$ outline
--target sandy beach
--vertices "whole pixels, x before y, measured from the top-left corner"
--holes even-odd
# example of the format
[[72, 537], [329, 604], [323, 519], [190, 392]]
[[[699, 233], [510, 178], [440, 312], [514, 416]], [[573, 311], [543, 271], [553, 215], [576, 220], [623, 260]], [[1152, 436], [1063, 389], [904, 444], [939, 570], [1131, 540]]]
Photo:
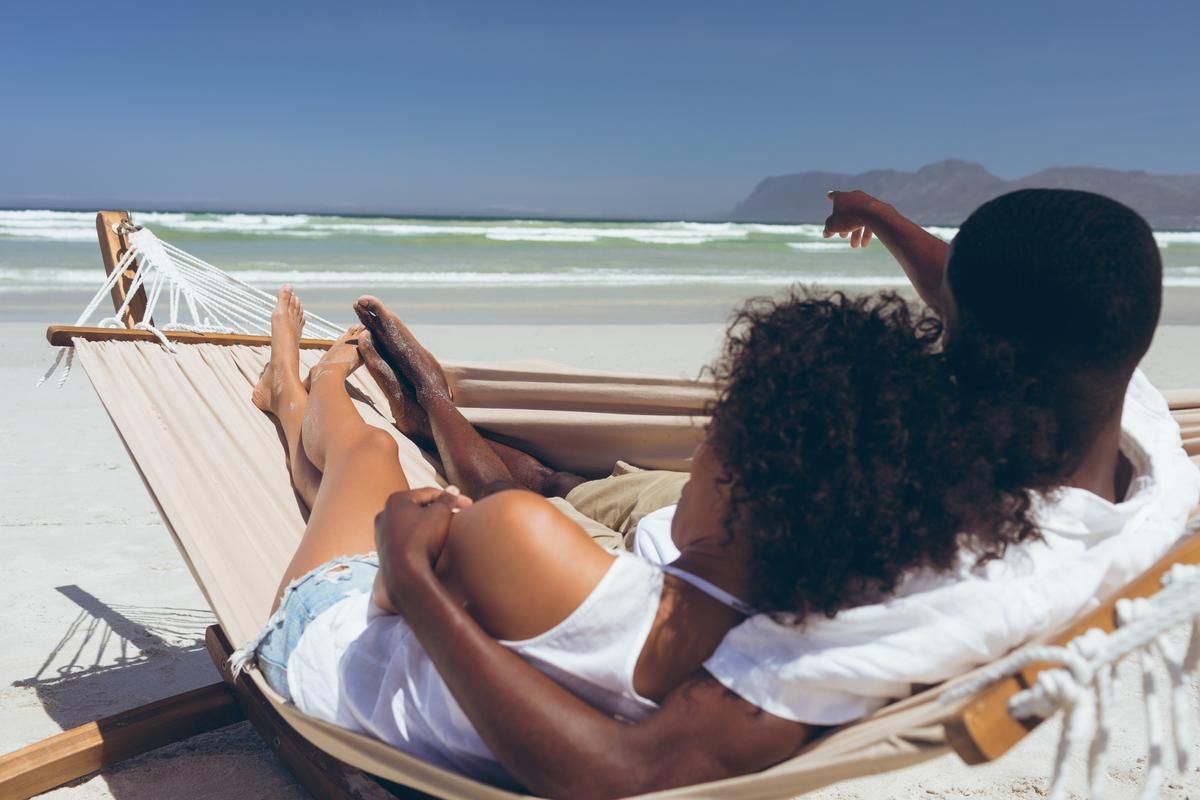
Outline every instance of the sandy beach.
[[[358, 436], [322, 393], [296, 445], [292, 387], [275, 380], [256, 391], [287, 420], [277, 431], [250, 398], [266, 354], [211, 346], [178, 357], [146, 340], [134, 348], [100, 344], [83, 356], [113, 410], [103, 407], [81, 362], [60, 386], [47, 326], [140, 327], [163, 332], [265, 336], [286, 284], [303, 303], [308, 337], [329, 340], [355, 322], [354, 300], [376, 295], [440, 361], [480, 369], [452, 398], [487, 435], [538, 449], [549, 467], [601, 476], [614, 458], [643, 467], [677, 464], [696, 378], [711, 377], [735, 320], [730, 408], [751, 408], [718, 432], [713, 450], [755, 502], [715, 500], [698, 466], [676, 529], [685, 578], [621, 587], [617, 574], [537, 641], [507, 643], [549, 648], [560, 633], [622, 676], [621, 697], [567, 662], [555, 668], [597, 685], [576, 689], [599, 710], [652, 724], [587, 729], [592, 760], [552, 746], [567, 720], [536, 739], [548, 759], [510, 772], [545, 792], [698, 779], [698, 758], [713, 776], [771, 752], [757, 747], [767, 727], [730, 723], [718, 701], [645, 710], [725, 615], [757, 615], [723, 650], [724, 681], [780, 714], [839, 721], [1051, 626], [1060, 605], [1124, 582], [1131, 550], [1158, 553], [1149, 532], [1187, 486], [1137, 382], [1118, 433], [1102, 364], [1158, 327], [1140, 368], [1161, 391], [1179, 389], [1179, 418], [1191, 452], [1200, 426], [1200, 3], [896, 3], [709, 2], [7, 3], [0, 18], [0, 758], [68, 731], [9, 772], [67, 775], [196, 719], [195, 705], [222, 714], [229, 692], [204, 643], [216, 607], [233, 650], [251, 646], [286, 564], [367, 547], [353, 512], [371, 517], [397, 484], [374, 430]], [[1104, 800], [1200, 800], [1200, 666], [1184, 684], [1162, 637], [1120, 665], [1107, 740]], [[303, 800], [311, 796], [247, 720], [115, 764], [40, 795], [58, 800]], [[948, 396], [946, 374], [926, 374], [879, 320], [860, 326], [856, 312], [803, 319], [766, 304], [886, 294], [910, 302], [919, 329], [939, 313], [952, 331], [1013, 342], [1020, 370], [1051, 386], [1055, 420]], [[970, 768], [954, 754], [808, 793], [817, 800], [1048, 800], [1056, 765], [1070, 776], [1066, 797], [1088, 797], [1086, 752], [1057, 758], [1063, 724], [1051, 718], [994, 763]], [[300, 704], [334, 694], [338, 711], [384, 720], [350, 757], [381, 771], [403, 747], [469, 772], [479, 761], [442, 720], [461, 718], [415, 668], [401, 676], [417, 689], [375, 694], [420, 710], [360, 715], [360, 670], [335, 691], [293, 669]], [[486, 581], [475, 582], [472, 550], [439, 573], [490, 633], [520, 639], [538, 588], [555, 587], [511, 537], [491, 536], [514, 566], [488, 558]], [[1014, 525], [947, 540], [1013, 508], [1014, 473], [1034, 479], [1070, 443], [1074, 492], [1033, 499], [1019, 539], [1039, 523], [1047, 535], [991, 570], [987, 583], [941, 579]], [[898, 763], [897, 752], [931, 753], [948, 739], [940, 728], [897, 731], [907, 707], [886, 707], [877, 727], [791, 732], [823, 766]], [[628, 663], [585, 620], [609, 592], [652, 617], [636, 639], [648, 659]], [[756, 610], [855, 605], [826, 632], [808, 615], [799, 660]], [[518, 740], [520, 715], [501, 701], [525, 695], [514, 672], [492, 685], [480, 660], [463, 657]], [[304, 503], [285, 449], [306, 450], [335, 505]], [[1122, 616], [1128, 640], [1161, 634], [1178, 651], [1190, 631]], [[640, 746], [689, 724], [710, 747]], [[794, 758], [749, 791], [796, 791]], [[374, 659], [367, 636], [349, 637], [348, 656], [396, 666], [399, 645]], [[621, 373], [618, 382], [573, 375], [553, 382], [532, 374], [539, 367]], [[122, 726], [69, 731], [173, 697]], [[417, 385], [444, 449], [454, 435]], [[476, 591], [515, 590], [523, 603], [493, 606]], [[351, 787], [373, 800], [388, 788], [354, 773]], [[316, 510], [336, 531], [313, 525], [297, 559], [298, 536]], [[1191, 737], [1185, 754], [1173, 752], [1169, 725]], [[1091, 496], [1128, 483], [1127, 503]]]
[[[0, 489], [7, 503], [0, 525], [0, 559], [5, 565], [5, 580], [0, 582], [0, 619], [7, 643], [0, 650], [0, 751], [6, 752], [93, 719], [218, 680], [202, 644], [203, 629], [213, 621], [81, 369], [60, 389], [33, 386], [54, 355], [43, 339], [44, 324], [36, 322], [0, 322], [0, 444]], [[654, 325], [416, 325], [416, 333], [444, 360], [539, 357], [584, 367], [694, 376], [720, 344], [722, 325], [708, 323]], [[48, 794], [57, 798], [297, 798], [306, 796], [245, 722], [135, 759]], [[906, 771], [828, 789], [813, 796], [828, 798], [877, 798], [1039, 797], [1045, 790], [1057, 728], [1049, 723], [998, 764], [971, 770], [951, 756]], [[1135, 797], [1145, 751], [1136, 680], [1124, 687], [1110, 773], [1111, 797]], [[1144, 368], [1162, 388], [1200, 385], [1194, 354], [1200, 351], [1200, 325], [1170, 325], [1162, 327]], [[1173, 780], [1162, 797], [1182, 798], [1200, 795], [1200, 771]]]

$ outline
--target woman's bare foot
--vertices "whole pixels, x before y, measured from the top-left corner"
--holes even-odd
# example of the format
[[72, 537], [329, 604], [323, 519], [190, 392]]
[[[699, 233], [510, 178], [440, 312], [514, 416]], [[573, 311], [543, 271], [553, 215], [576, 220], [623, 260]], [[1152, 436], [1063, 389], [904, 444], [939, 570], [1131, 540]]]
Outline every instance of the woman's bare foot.
[[349, 377], [362, 363], [358, 348], [358, 336], [365, 330], [363, 325], [351, 325], [330, 347], [317, 363], [312, 368], [308, 377], [309, 385], [327, 375], [333, 376], [343, 381]]
[[453, 393], [439, 363], [419, 342], [399, 317], [384, 306], [382, 302], [372, 296], [362, 296], [355, 302], [354, 308], [360, 320], [372, 334], [372, 343], [375, 348], [393, 368], [398, 376], [406, 380], [412, 388], [418, 402], [423, 406], [431, 402], [453, 400]]
[[358, 348], [364, 364], [387, 398], [396, 428], [402, 433], [423, 443], [432, 441], [432, 432], [428, 417], [418, 402], [413, 389], [406, 380], [397, 375], [391, 366], [375, 348], [372, 333], [365, 329], [358, 337]]
[[271, 318], [271, 348], [270, 361], [252, 392], [251, 399], [255, 406], [263, 411], [274, 414], [285, 404], [292, 401], [297, 394], [304, 395], [304, 389], [299, 377], [299, 342], [305, 319], [302, 305], [290, 285], [284, 285], [278, 292], [276, 305]]

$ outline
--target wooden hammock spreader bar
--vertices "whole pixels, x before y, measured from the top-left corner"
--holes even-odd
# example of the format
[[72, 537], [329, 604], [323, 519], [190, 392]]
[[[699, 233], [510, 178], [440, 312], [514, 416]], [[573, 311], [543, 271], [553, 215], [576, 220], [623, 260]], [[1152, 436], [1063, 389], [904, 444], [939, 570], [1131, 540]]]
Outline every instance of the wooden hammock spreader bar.
[[77, 727], [0, 757], [0, 798], [25, 798], [37, 795], [111, 765], [154, 749], [241, 721], [244, 717], [230, 688], [224, 683], [219, 682], [154, 702]]
[[[48, 327], [46, 335], [50, 344], [56, 346], [71, 347], [73, 338], [81, 338], [91, 341], [131, 341], [160, 342], [150, 330], [54, 325]], [[270, 337], [258, 335], [211, 333], [200, 333], [181, 331], [167, 331], [163, 334], [171, 341], [185, 344], [200, 344], [266, 346], [270, 344]], [[319, 339], [301, 339], [299, 345], [303, 349], [329, 349], [333, 340]]]
[[[956, 719], [944, 725], [947, 741], [964, 762], [974, 765], [994, 760], [1000, 757], [1041, 723], [1041, 719], [1015, 720], [1008, 714], [1008, 704], [1013, 696], [1033, 685], [1042, 671], [1060, 666], [1056, 664], [1035, 664], [985, 690], [967, 704]], [[1117, 629], [1116, 608], [1118, 600], [1148, 597], [1162, 590], [1162, 576], [1176, 564], [1200, 564], [1200, 534], [1194, 534], [1181, 543], [1149, 569], [1097, 609], [1054, 640], [1053, 644], [1063, 646], [1090, 629], [1097, 628], [1107, 633]]]
[[[127, 211], [102, 211], [97, 213], [96, 226], [101, 254], [106, 276], [111, 274], [128, 251], [129, 243], [126, 233], [122, 232], [125, 226], [132, 224]], [[143, 288], [139, 288], [133, 297], [122, 321], [130, 328], [144, 319], [147, 303], [147, 297]], [[112, 288], [112, 298], [115, 309], [121, 309], [137, 271], [137, 264], [135, 260]]]

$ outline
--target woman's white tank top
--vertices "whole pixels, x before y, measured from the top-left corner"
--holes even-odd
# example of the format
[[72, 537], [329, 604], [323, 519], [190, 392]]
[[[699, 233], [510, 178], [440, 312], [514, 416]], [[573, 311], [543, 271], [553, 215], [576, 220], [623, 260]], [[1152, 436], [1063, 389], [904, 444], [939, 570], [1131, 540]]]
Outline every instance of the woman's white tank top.
[[[307, 628], [288, 662], [288, 684], [296, 706], [305, 713], [380, 739], [417, 757], [497, 784], [513, 783], [470, 724], [404, 618], [380, 612], [367, 593], [344, 600], [317, 617]], [[663, 585], [663, 569], [629, 553], [620, 553], [585, 602], [551, 630], [528, 640], [501, 642], [568, 690], [615, 718], [634, 720], [642, 719], [658, 706], [634, 691], [634, 669], [657, 614]]]

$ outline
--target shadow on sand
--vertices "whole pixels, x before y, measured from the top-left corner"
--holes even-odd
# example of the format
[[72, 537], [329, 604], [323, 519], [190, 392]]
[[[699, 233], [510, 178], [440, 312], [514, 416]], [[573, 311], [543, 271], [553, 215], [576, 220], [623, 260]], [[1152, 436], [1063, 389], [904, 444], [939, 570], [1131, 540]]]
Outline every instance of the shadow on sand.
[[[33, 676], [13, 683], [14, 687], [33, 689], [47, 714], [64, 730], [168, 696], [221, 680], [204, 647], [204, 630], [216, 621], [207, 609], [172, 608], [108, 605], [77, 585], [55, 587], [81, 609]], [[245, 797], [246, 787], [237, 781], [212, 783], [198, 779], [212, 765], [213, 756], [244, 759], [262, 748], [260, 758], [269, 763], [274, 760], [245, 722], [156, 751], [168, 755], [162, 767], [128, 770], [147, 755], [113, 766], [101, 773], [111, 796], [131, 800], [165, 797]], [[276, 786], [262, 786], [268, 796], [295, 797], [301, 790], [276, 766], [266, 769], [281, 774]], [[197, 755], [205, 761], [191, 765], [185, 763]], [[89, 775], [69, 786], [90, 781]]]
[[50, 716], [65, 729], [218, 679], [204, 648], [204, 629], [215, 621], [209, 611], [201, 609], [149, 608], [130, 606], [110, 606], [76, 585], [55, 588], [81, 608], [33, 677], [13, 683], [14, 687], [33, 688]]

